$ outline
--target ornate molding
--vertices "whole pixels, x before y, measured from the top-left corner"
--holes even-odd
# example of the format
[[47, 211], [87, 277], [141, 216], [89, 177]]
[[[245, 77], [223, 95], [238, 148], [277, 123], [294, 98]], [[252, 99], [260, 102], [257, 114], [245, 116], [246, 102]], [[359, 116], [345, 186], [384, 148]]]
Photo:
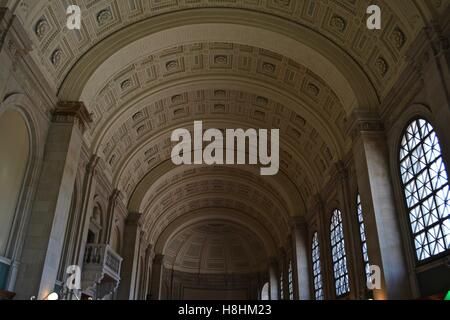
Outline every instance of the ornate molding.
[[87, 110], [83, 102], [58, 102], [57, 106], [52, 112], [52, 121], [56, 123], [76, 123], [79, 127], [83, 133], [86, 129], [88, 124], [92, 122], [92, 118], [90, 113]]
[[100, 159], [101, 158], [96, 155], [93, 155], [89, 161], [86, 166], [86, 170], [88, 174], [92, 174], [95, 175], [98, 164]]
[[330, 174], [332, 182], [333, 181], [341, 181], [347, 179], [349, 175], [348, 171], [343, 161], [339, 160], [333, 164], [330, 170]]
[[115, 188], [109, 198], [110, 203], [115, 207], [117, 204], [118, 200], [122, 195], [120, 190], [116, 189]]
[[449, 37], [445, 35], [443, 31], [440, 23], [436, 22], [432, 22], [425, 28], [429, 41], [431, 48], [433, 52], [436, 57], [440, 55], [449, 51], [450, 45]]
[[307, 222], [305, 217], [301, 216], [295, 216], [297, 217], [293, 217], [291, 222], [293, 230], [297, 229], [301, 230], [305, 230], [303, 229], [307, 228]]
[[164, 257], [166, 257], [162, 254], [156, 254], [153, 259], [153, 263], [157, 265], [162, 265], [164, 262]]
[[132, 212], [130, 212], [127, 217], [125, 223], [129, 226], [141, 226], [141, 218], [143, 215], [142, 213]]
[[382, 133], [384, 132], [385, 128], [383, 123], [377, 114], [372, 112], [360, 111], [357, 110], [352, 113], [347, 132], [350, 137], [351, 137], [352, 141], [356, 141], [360, 137], [361, 133], [373, 132]]
[[316, 212], [320, 212], [323, 210], [324, 206], [321, 194], [319, 193], [316, 194], [310, 197], [308, 205], [308, 210], [307, 219], [309, 222], [311, 218]]
[[0, 51], [6, 48], [11, 58], [14, 62], [19, 58], [29, 53], [32, 49], [32, 43], [21, 23], [19, 21], [17, 17], [11, 13], [11, 11], [7, 8], [0, 8]]
[[10, 22], [12, 18], [10, 11], [6, 8], [0, 8], [0, 51], [2, 48], [8, 31], [10, 27]]

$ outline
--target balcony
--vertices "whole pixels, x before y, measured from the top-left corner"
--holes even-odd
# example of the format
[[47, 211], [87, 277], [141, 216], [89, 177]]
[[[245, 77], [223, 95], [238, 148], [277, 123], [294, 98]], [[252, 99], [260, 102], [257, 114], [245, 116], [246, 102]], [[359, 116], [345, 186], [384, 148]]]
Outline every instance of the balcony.
[[85, 293], [98, 299], [102, 299], [110, 294], [113, 294], [117, 288], [120, 282], [120, 274], [122, 259], [122, 257], [113, 250], [109, 245], [101, 244], [88, 244], [86, 246], [84, 258], [82, 282], [82, 287], [86, 288]]

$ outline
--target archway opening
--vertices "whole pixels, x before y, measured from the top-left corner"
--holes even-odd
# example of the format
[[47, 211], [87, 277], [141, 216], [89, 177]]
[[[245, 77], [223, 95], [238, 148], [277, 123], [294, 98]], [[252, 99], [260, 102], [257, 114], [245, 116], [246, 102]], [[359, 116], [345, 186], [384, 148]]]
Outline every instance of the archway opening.
[[0, 255], [5, 255], [9, 236], [15, 213], [22, 188], [23, 180], [27, 167], [29, 157], [30, 145], [29, 135], [27, 126], [22, 116], [17, 111], [7, 111], [0, 116], [0, 148], [2, 151], [0, 154]]
[[23, 117], [18, 111], [9, 110], [0, 115], [0, 151], [0, 184], [0, 289], [4, 288], [8, 273], [9, 267], [9, 260], [1, 257], [8, 256], [8, 246], [13, 228], [14, 220], [23, 188], [23, 182], [28, 163], [30, 150], [30, 139], [28, 129]]

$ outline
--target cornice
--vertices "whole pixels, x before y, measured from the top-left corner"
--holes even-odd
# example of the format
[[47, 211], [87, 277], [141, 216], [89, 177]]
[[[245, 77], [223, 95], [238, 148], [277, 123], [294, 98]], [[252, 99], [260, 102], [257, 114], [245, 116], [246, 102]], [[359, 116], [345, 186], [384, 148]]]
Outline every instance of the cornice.
[[57, 106], [52, 112], [52, 121], [56, 123], [76, 123], [79, 127], [82, 132], [84, 132], [86, 128], [88, 123], [92, 122], [92, 119], [83, 102], [78, 102], [73, 101], [69, 102], [63, 101], [65, 102], [58, 102]]
[[351, 115], [347, 131], [353, 142], [354, 142], [360, 137], [361, 133], [383, 133], [385, 128], [384, 129], [384, 124], [381, 120], [378, 114], [374, 112], [369, 112], [362, 110], [355, 110]]

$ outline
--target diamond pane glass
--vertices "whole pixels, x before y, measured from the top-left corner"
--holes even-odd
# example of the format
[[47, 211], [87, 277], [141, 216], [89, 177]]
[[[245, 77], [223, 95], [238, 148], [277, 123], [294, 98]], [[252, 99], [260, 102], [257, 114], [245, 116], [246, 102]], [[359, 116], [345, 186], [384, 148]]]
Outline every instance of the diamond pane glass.
[[319, 242], [318, 238], [318, 234], [316, 231], [313, 236], [312, 243], [312, 266], [314, 287], [315, 297], [316, 300], [322, 300], [324, 299], [324, 295], [322, 281], [321, 271], [320, 252]]
[[449, 235], [450, 203], [448, 176], [441, 154], [441, 148], [438, 137], [430, 123], [423, 119], [419, 119], [412, 122], [407, 128], [400, 147], [400, 170], [406, 204], [409, 211], [409, 217], [415, 250], [418, 261], [423, 261], [444, 253], [450, 249]]
[[294, 295], [293, 278], [292, 261], [289, 261], [288, 276], [289, 294], [289, 298], [290, 300], [294, 300]]
[[284, 277], [283, 272], [281, 272], [280, 277], [280, 295], [281, 299], [284, 299]]
[[359, 226], [359, 230], [361, 243], [363, 260], [366, 279], [368, 282], [370, 279], [370, 267], [368, 251], [365, 230], [365, 226], [363, 218], [363, 214], [360, 195], [358, 193], [357, 198], [357, 214]]
[[342, 216], [340, 211], [336, 209], [333, 213], [331, 220], [330, 229], [331, 248], [333, 265], [333, 271], [334, 275], [335, 283], [336, 294], [338, 297], [344, 295], [350, 291], [349, 282], [349, 277], [348, 272], [346, 255], [343, 229]]

